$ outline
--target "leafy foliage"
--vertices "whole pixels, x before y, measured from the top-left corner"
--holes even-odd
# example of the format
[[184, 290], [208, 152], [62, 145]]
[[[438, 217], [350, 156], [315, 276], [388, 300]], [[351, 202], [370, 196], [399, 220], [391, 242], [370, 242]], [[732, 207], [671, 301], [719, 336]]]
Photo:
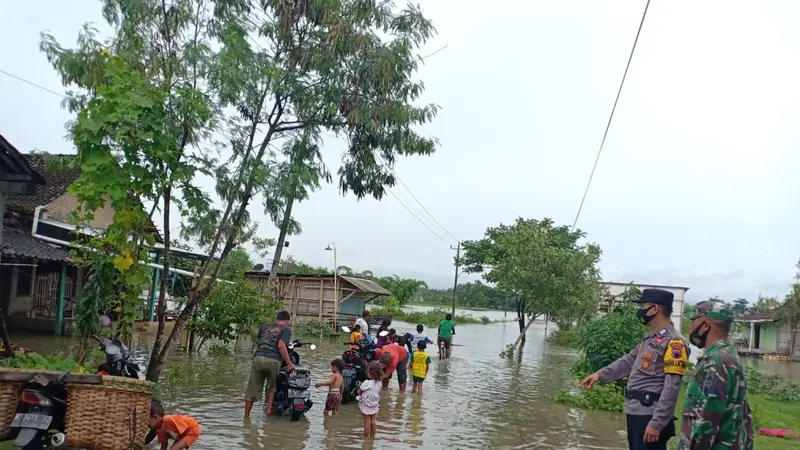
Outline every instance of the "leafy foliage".
[[297, 336], [314, 337], [330, 336], [332, 330], [330, 325], [311, 318], [310, 320], [299, 321], [292, 324], [293, 334]]
[[764, 313], [777, 310], [781, 304], [776, 297], [766, 297], [759, 295], [751, 310], [752, 313]]
[[585, 368], [590, 372], [594, 372], [616, 360], [624, 354], [631, 351], [641, 340], [643, 335], [647, 330], [646, 326], [641, 323], [638, 318], [635, 305], [625, 302], [616, 310], [589, 323], [583, 328], [579, 342], [579, 347], [585, 359]]
[[[470, 308], [477, 308], [499, 310], [506, 310], [512, 303], [506, 294], [480, 281], [475, 281], [466, 283], [458, 284], [456, 292], [456, 303], [459, 307]], [[452, 303], [453, 293], [452, 288], [444, 289], [420, 288], [414, 301], [418, 301], [423, 304], [442, 305], [446, 305]]]
[[796, 402], [800, 401], [800, 384], [791, 380], [775, 375], [767, 375], [753, 368], [748, 368], [747, 378], [748, 386], [748, 393], [756, 393], [775, 400], [786, 402]]
[[266, 322], [271, 321], [280, 307], [280, 302], [266, 295], [260, 286], [244, 281], [233, 283], [220, 283], [215, 285], [208, 298], [199, 307], [195, 318], [190, 322], [190, 327], [200, 340], [199, 350], [206, 341], [211, 339], [218, 340], [225, 344], [229, 344], [241, 336], [249, 336], [255, 328]]
[[49, 355], [45, 356], [34, 352], [27, 352], [8, 359], [3, 362], [3, 367], [26, 369], [34, 369], [49, 370], [61, 372], [84, 373], [93, 373], [96, 369], [92, 366], [87, 367], [68, 357], [61, 353], [53, 355]]
[[[483, 239], [462, 243], [463, 253], [461, 264], [468, 273], [480, 273], [487, 282], [494, 283], [500, 291], [512, 298], [515, 304], [520, 328], [520, 335], [515, 345], [523, 343], [526, 330], [535, 319], [543, 315], [557, 323], [561, 329], [567, 329], [577, 322], [584, 322], [596, 313], [602, 290], [599, 282], [600, 274], [596, 266], [602, 253], [596, 244], [582, 245], [578, 243], [585, 235], [579, 230], [571, 231], [568, 226], [556, 226], [552, 220], [546, 218], [541, 220], [517, 218], [514, 224], [488, 228]], [[525, 325], [526, 317], [529, 324]]]
[[617, 412], [623, 412], [624, 403], [623, 388], [616, 384], [601, 384], [595, 386], [590, 390], [578, 391], [575, 389], [558, 391], [553, 397], [553, 401], [578, 408], [589, 410], [595, 410]]
[[403, 306], [409, 303], [420, 289], [427, 288], [427, 284], [423, 281], [419, 280], [402, 278], [397, 275], [394, 275], [389, 277], [383, 277], [375, 279], [377, 283], [392, 293], [391, 299], [392, 298], [396, 299], [399, 305]]
[[776, 319], [780, 320], [788, 325], [792, 331], [790, 334], [789, 353], [794, 354], [797, 343], [796, 337], [800, 328], [800, 260], [796, 266], [798, 270], [795, 276], [795, 282], [792, 284], [790, 293], [786, 297], [776, 312]]
[[[392, 317], [393, 321], [399, 321], [411, 324], [422, 324], [428, 327], [437, 327], [449, 311], [442, 309], [438, 309], [422, 311], [409, 311], [401, 308], [399, 304], [395, 301], [390, 301], [382, 307], [374, 308], [370, 310], [372, 317]], [[492, 322], [488, 317], [475, 318], [472, 315], [459, 313], [453, 317], [454, 324], [487, 324]]]

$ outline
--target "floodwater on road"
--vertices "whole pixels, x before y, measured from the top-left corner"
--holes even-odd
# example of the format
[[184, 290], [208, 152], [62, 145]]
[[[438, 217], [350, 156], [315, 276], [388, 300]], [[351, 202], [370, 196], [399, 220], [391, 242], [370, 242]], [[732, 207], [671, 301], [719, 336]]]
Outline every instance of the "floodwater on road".
[[[202, 436], [193, 448], [202, 449], [348, 449], [379, 448], [383, 449], [494, 448], [625, 449], [624, 421], [621, 415], [577, 410], [552, 403], [550, 399], [553, 393], [570, 383], [569, 368], [576, 354], [545, 342], [545, 324], [534, 324], [528, 334], [528, 341], [521, 358], [506, 359], [499, 357], [500, 351], [519, 334], [515, 323], [487, 325], [458, 325], [451, 361], [438, 361], [434, 355], [422, 398], [409, 392], [399, 393], [395, 380], [381, 395], [381, 408], [377, 418], [377, 438], [366, 443], [363, 437], [363, 421], [356, 403], [342, 405], [340, 413], [332, 418], [323, 416], [326, 388], [312, 389], [313, 407], [300, 422], [290, 422], [287, 418], [265, 417], [261, 408], [255, 409], [250, 422], [243, 421], [243, 397], [250, 369], [250, 344], [240, 343], [234, 356], [187, 355], [176, 350], [172, 352], [167, 371], [181, 379], [161, 393], [168, 412], [192, 415], [201, 423]], [[313, 382], [327, 381], [330, 361], [341, 355], [345, 345], [334, 339], [314, 340], [318, 348], [313, 351], [306, 347], [298, 349], [303, 364], [312, 370]], [[46, 336], [18, 335], [14, 338], [21, 345], [42, 352], [66, 350], [70, 341]], [[150, 338], [143, 336], [134, 343], [139, 363], [145, 365]], [[411, 331], [414, 324], [394, 323], [399, 331]]]
[[[550, 399], [555, 392], [573, 384], [569, 369], [576, 357], [575, 352], [545, 342], [545, 323], [535, 323], [528, 332], [528, 341], [521, 356], [508, 359], [499, 357], [500, 351], [518, 336], [518, 326], [514, 322], [483, 325], [458, 325], [451, 361], [438, 361], [434, 355], [423, 396], [399, 392], [395, 380], [381, 395], [381, 408], [377, 418], [377, 438], [364, 442], [363, 423], [357, 404], [342, 405], [340, 413], [332, 418], [323, 416], [326, 388], [311, 389], [314, 406], [300, 422], [291, 422], [286, 418], [265, 418], [260, 404], [249, 422], [243, 421], [243, 399], [251, 362], [250, 343], [239, 343], [234, 356], [189, 355], [174, 349], [166, 372], [174, 383], [161, 381], [161, 395], [168, 412], [191, 415], [201, 423], [202, 435], [193, 448], [200, 449], [378, 449], [474, 449], [494, 448], [503, 449], [627, 449], [624, 417], [619, 414], [584, 411], [553, 403]], [[325, 338], [310, 341], [318, 345], [314, 352], [306, 347], [297, 349], [303, 364], [311, 369], [314, 383], [328, 380], [330, 360], [340, 356], [345, 347], [340, 339]], [[14, 335], [19, 344], [40, 352], [66, 351], [70, 341], [46, 336]], [[143, 335], [134, 344], [139, 364], [144, 365], [152, 336]], [[478, 311], [472, 315], [486, 315], [495, 320], [504, 318], [501, 311]], [[393, 325], [400, 332], [411, 331], [415, 325], [397, 322]]]

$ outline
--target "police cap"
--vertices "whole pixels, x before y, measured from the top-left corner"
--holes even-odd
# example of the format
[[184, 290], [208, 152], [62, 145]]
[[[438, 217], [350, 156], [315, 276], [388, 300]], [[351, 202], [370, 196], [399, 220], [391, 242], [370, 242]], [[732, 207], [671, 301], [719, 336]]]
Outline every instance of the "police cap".
[[650, 288], [642, 290], [640, 298], [631, 300], [636, 303], [650, 303], [662, 306], [671, 309], [673, 305], [674, 295], [672, 292], [661, 289]]

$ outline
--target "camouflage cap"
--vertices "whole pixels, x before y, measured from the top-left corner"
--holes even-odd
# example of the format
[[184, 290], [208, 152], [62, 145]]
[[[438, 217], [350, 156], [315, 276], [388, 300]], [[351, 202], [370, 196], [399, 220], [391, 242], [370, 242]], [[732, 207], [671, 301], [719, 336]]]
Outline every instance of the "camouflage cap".
[[729, 305], [723, 303], [710, 300], [706, 300], [697, 303], [695, 311], [689, 313], [685, 316], [687, 320], [693, 320], [699, 317], [707, 317], [713, 319], [725, 321], [729, 321], [734, 319], [734, 312]]

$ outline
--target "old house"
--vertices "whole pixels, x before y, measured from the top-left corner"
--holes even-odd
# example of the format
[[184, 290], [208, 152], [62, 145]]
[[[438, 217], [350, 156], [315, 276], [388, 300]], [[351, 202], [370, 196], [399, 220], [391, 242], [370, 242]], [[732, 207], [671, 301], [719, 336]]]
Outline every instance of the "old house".
[[[88, 228], [78, 230], [69, 220], [78, 203], [77, 199], [68, 192], [68, 188], [80, 175], [79, 171], [68, 166], [69, 162], [76, 155], [20, 155], [21, 159], [34, 171], [39, 174], [43, 182], [33, 189], [7, 194], [5, 198], [5, 210], [3, 216], [4, 231], [0, 256], [0, 305], [11, 329], [41, 332], [53, 332], [58, 335], [69, 334], [76, 296], [81, 290], [87, 275], [83, 269], [72, 264], [70, 256], [70, 243], [77, 233], [87, 235], [103, 230], [112, 223], [114, 212], [109, 203], [98, 210]], [[6, 140], [0, 137], [0, 144], [13, 148]]]
[[313, 319], [331, 326], [332, 330], [336, 330], [342, 325], [354, 321], [355, 317], [361, 315], [367, 303], [380, 296], [388, 296], [392, 294], [372, 280], [353, 276], [326, 274], [277, 274], [274, 281], [269, 281], [269, 271], [252, 271], [245, 274], [245, 278], [253, 282], [272, 286], [278, 298], [283, 304], [283, 308], [290, 312], [293, 320], [301, 321]]
[[[775, 310], [761, 313], [746, 314], [736, 319], [736, 323], [740, 325], [739, 334], [743, 337], [736, 344], [744, 354], [765, 355], [773, 354], [781, 356], [787, 356], [794, 360], [800, 361], [800, 330], [791, 330], [790, 324], [775, 320]], [[796, 335], [792, 341], [792, 333]], [[794, 342], [794, 348], [791, 347]]]

